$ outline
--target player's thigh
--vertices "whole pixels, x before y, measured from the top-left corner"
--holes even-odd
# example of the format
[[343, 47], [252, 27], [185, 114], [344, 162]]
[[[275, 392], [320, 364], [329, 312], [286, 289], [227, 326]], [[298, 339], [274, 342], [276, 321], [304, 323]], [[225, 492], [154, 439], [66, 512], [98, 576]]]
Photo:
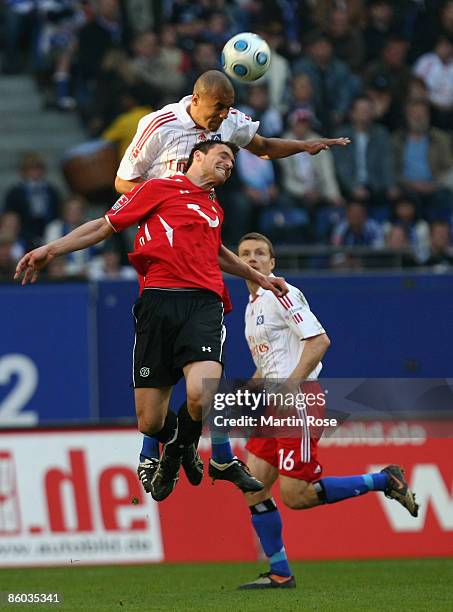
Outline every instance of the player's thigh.
[[161, 388], [136, 388], [134, 391], [136, 412], [139, 428], [144, 433], [156, 433], [162, 429], [168, 409], [169, 402], [171, 395], [172, 387], [165, 387]]
[[173, 345], [181, 324], [176, 306], [170, 296], [164, 291], [145, 289], [142, 295], [134, 305], [133, 312], [135, 323], [135, 338], [133, 356], [133, 362], [134, 388], [163, 388], [173, 386], [183, 374], [175, 368], [173, 360]]
[[271, 489], [273, 485], [278, 477], [278, 469], [265, 460], [249, 452], [247, 459], [247, 465], [252, 475], [264, 484], [264, 489], [256, 493], [246, 493], [245, 495], [248, 505], [251, 506], [263, 501], [271, 496]]
[[186, 365], [183, 369], [186, 382], [186, 390], [189, 413], [195, 412], [198, 419], [201, 415], [201, 412], [207, 413], [216, 393], [222, 372], [222, 366], [219, 362], [213, 361], [198, 361]]

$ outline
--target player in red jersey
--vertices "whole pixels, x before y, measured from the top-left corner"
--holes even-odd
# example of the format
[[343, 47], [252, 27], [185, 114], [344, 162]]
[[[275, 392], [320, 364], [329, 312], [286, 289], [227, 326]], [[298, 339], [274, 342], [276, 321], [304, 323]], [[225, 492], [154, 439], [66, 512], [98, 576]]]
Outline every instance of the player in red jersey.
[[[258, 133], [259, 123], [233, 107], [235, 94], [232, 83], [224, 73], [216, 70], [210, 70], [203, 73], [196, 82], [192, 94], [184, 97], [177, 103], [170, 104], [142, 118], [138, 124], [137, 131], [122, 159], [116, 176], [115, 187], [119, 193], [127, 193], [139, 182], [151, 178], [171, 177], [177, 170], [184, 171], [190, 151], [194, 145], [205, 140], [214, 139], [231, 142], [259, 156], [271, 159], [288, 156], [304, 151], [314, 155], [331, 146], [346, 146], [349, 142], [348, 138], [321, 139], [306, 141], [261, 137]], [[244, 490], [241, 484], [244, 474], [241, 465], [233, 454], [227, 436], [211, 439], [212, 458], [209, 465], [210, 475], [217, 479], [229, 480]], [[148, 492], [158, 464], [159, 445], [157, 440], [145, 434], [137, 472], [144, 488]], [[191, 484], [199, 484], [202, 474], [196, 467], [202, 465], [195, 452], [192, 457], [188, 456], [183, 460], [183, 466]], [[223, 296], [226, 315], [232, 308], [226, 286]]]
[[[236, 145], [219, 141], [207, 141], [195, 146], [189, 156], [187, 175], [178, 174], [171, 178], [149, 180], [119, 198], [104, 217], [88, 222], [61, 238], [27, 253], [17, 264], [15, 279], [22, 279], [22, 284], [36, 281], [40, 273], [55, 257], [91, 246], [106, 239], [115, 231], [120, 231], [135, 224], [139, 226], [130, 260], [139, 274], [144, 277], [144, 290], [134, 306], [136, 333], [134, 348], [134, 381], [136, 410], [140, 432], [158, 436], [166, 445], [152, 483], [151, 493], [158, 502], [168, 496], [176, 485], [183, 454], [197, 439], [201, 430], [202, 409], [209, 408], [215, 389], [204, 388], [203, 379], [219, 380], [222, 370], [224, 332], [222, 295], [223, 289], [222, 271], [247, 279], [281, 296], [286, 293], [286, 284], [282, 278], [269, 278], [244, 263], [221, 244], [222, 207], [217, 203], [214, 187], [227, 181], [234, 166]], [[177, 416], [168, 408], [172, 387], [183, 375], [186, 381], [187, 401], [185, 410]]]

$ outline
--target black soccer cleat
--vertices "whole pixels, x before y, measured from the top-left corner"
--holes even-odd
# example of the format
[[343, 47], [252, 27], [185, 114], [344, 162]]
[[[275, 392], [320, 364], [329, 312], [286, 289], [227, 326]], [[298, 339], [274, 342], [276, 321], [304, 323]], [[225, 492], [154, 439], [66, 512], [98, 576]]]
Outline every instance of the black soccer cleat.
[[179, 473], [181, 465], [181, 456], [175, 458], [166, 454], [164, 446], [164, 448], [158, 467], [151, 482], [150, 489], [151, 494], [154, 500], [159, 502], [162, 501], [168, 497], [174, 489], [179, 478]]
[[245, 493], [248, 492], [257, 492], [262, 490], [265, 486], [260, 481], [251, 475], [249, 469], [245, 463], [235, 456], [232, 461], [221, 464], [216, 462], [211, 458], [209, 463], [209, 467], [208, 471], [209, 475], [213, 480], [213, 485], [215, 480], [224, 480], [232, 482], [234, 484]]
[[138, 477], [141, 482], [146, 493], [151, 493], [151, 482], [159, 465], [159, 459], [155, 458], [151, 458], [139, 463], [137, 470]]
[[184, 448], [181, 461], [182, 462], [182, 466], [189, 481], [193, 486], [197, 486], [201, 483], [203, 476], [203, 463], [199, 454], [194, 444], [192, 444], [188, 447]]
[[274, 589], [277, 588], [283, 589], [290, 588], [296, 588], [295, 576], [284, 577], [273, 574], [270, 571], [265, 573], [260, 574], [258, 578], [251, 582], [243, 584], [238, 587], [238, 590]]
[[419, 506], [415, 500], [415, 495], [409, 487], [407, 482], [404, 477], [404, 469], [396, 465], [389, 465], [380, 472], [388, 475], [388, 484], [384, 493], [388, 498], [397, 500], [402, 506], [406, 508], [413, 517], [417, 517]]

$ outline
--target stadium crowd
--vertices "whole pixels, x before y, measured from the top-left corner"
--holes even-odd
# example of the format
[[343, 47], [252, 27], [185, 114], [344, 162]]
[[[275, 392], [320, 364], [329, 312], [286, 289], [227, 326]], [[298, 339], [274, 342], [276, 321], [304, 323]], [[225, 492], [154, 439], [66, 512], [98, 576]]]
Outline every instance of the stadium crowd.
[[[259, 134], [307, 140], [325, 136], [350, 136], [351, 144], [312, 157], [305, 152], [277, 161], [265, 161], [241, 149], [232, 179], [219, 193], [225, 209], [224, 242], [233, 246], [246, 231], [261, 231], [277, 244], [304, 246], [332, 245], [332, 252], [307, 259], [308, 267], [359, 268], [368, 265], [382, 265], [382, 260], [363, 256], [364, 251], [398, 253], [397, 266], [453, 266], [453, 0], [133, 0], [5, 0], [0, 11], [3, 74], [33, 73], [46, 106], [77, 113], [89, 139], [101, 139], [117, 146], [118, 161], [133, 137], [139, 118], [191, 92], [195, 80], [207, 69], [220, 69], [220, 51], [228, 38], [239, 31], [256, 31], [272, 48], [272, 65], [264, 77], [251, 85], [235, 84], [238, 108], [260, 122]], [[19, 161], [17, 183], [10, 188], [0, 206], [0, 279], [11, 278], [16, 261], [27, 249], [67, 232], [90, 215], [91, 194], [62, 194], [46, 179], [46, 166], [38, 150], [22, 156]], [[114, 242], [97, 251], [82, 252], [50, 267], [49, 277], [127, 278], [132, 275], [124, 256], [128, 245]], [[102, 203], [106, 210], [115, 198], [113, 190]]]

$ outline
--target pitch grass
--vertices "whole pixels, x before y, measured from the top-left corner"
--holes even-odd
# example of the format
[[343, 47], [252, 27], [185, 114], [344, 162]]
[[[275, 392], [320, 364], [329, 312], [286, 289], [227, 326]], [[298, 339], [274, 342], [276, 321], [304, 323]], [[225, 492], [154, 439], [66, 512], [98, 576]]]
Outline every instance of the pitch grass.
[[0, 605], [1, 610], [27, 609], [54, 610], [108, 612], [123, 611], [162, 612], [250, 612], [317, 611], [321, 612], [348, 611], [418, 611], [429, 612], [453, 610], [453, 559], [425, 559], [421, 560], [304, 562], [293, 563], [298, 585], [297, 589], [247, 592], [236, 591], [237, 585], [255, 577], [259, 571], [265, 571], [264, 565], [252, 563], [204, 564], [172, 564], [141, 566], [129, 566], [79, 567], [75, 565], [66, 568], [14, 569], [0, 570], [0, 591], [27, 592], [61, 592], [65, 601], [59, 605]]

